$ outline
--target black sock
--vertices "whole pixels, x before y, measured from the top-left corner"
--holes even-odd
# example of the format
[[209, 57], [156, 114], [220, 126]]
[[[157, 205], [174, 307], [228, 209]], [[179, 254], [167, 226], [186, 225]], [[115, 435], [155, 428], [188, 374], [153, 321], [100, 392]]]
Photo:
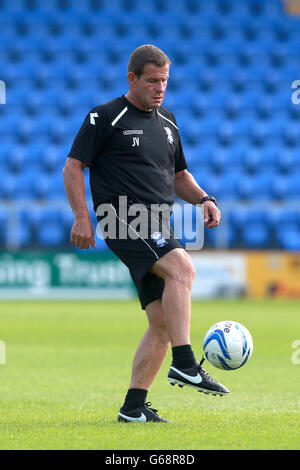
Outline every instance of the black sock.
[[133, 388], [129, 389], [126, 395], [124, 403], [122, 407], [123, 412], [124, 411], [129, 411], [142, 406], [144, 405], [148, 391], [143, 389], [140, 389]]
[[173, 358], [172, 365], [175, 367], [181, 368], [183, 369], [192, 367], [196, 362], [196, 360], [194, 354], [192, 350], [191, 345], [187, 344], [189, 345], [183, 345], [172, 347], [172, 352]]

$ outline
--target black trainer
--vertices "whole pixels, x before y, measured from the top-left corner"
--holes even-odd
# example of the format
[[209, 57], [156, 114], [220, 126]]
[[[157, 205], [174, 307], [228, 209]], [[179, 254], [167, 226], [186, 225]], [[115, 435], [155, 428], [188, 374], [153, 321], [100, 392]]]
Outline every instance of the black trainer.
[[170, 422], [169, 420], [162, 418], [157, 414], [158, 410], [150, 408], [151, 404], [149, 401], [142, 406], [132, 410], [128, 412], [122, 411], [122, 408], [120, 409], [118, 417], [118, 422], [127, 422], [125, 423], [132, 422]]
[[168, 375], [168, 379], [172, 386], [173, 385], [177, 384], [181, 387], [186, 386], [190, 386], [197, 389], [200, 393], [201, 392], [208, 394], [218, 395], [222, 396], [222, 395], [230, 393], [228, 389], [223, 385], [215, 381], [201, 366], [206, 358], [202, 358], [201, 362], [197, 362], [193, 367], [186, 369], [179, 369], [171, 365]]

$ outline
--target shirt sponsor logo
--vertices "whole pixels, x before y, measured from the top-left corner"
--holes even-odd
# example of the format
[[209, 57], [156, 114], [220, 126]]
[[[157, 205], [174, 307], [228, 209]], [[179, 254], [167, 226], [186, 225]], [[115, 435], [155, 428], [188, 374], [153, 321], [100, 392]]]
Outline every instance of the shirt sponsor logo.
[[124, 130], [123, 133], [123, 135], [139, 135], [143, 134], [143, 130]]

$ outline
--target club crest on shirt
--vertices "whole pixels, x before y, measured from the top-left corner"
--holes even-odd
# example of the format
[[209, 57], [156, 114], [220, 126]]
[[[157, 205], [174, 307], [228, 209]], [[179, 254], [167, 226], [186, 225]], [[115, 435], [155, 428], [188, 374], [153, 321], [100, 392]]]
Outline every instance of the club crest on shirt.
[[167, 243], [167, 241], [162, 237], [162, 233], [160, 232], [153, 232], [155, 233], [151, 234], [151, 237], [154, 242], [158, 247], [162, 247], [166, 245]]
[[168, 142], [172, 145], [174, 141], [173, 138], [171, 130], [169, 127], [164, 127], [167, 137]]

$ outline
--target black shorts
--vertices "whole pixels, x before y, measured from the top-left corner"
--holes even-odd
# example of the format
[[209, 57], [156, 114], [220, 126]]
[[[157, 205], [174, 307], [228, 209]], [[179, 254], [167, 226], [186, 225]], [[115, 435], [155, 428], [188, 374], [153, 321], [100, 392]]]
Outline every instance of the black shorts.
[[[136, 216], [123, 216], [118, 205], [111, 203], [110, 206], [116, 217], [116, 236], [105, 236], [106, 243], [111, 250], [128, 268], [133, 281], [136, 287], [142, 309], [153, 301], [161, 298], [164, 290], [164, 280], [148, 271], [155, 262], [170, 251], [176, 248], [183, 248], [175, 237], [172, 229], [169, 226], [166, 233], [164, 229], [165, 224], [161, 215], [154, 215], [148, 210], [143, 213], [144, 229], [137, 228], [134, 220]], [[97, 218], [103, 233], [107, 232], [107, 224], [105, 227], [105, 216], [101, 217]], [[154, 232], [152, 223], [155, 219], [156, 224]], [[120, 228], [123, 229], [123, 239], [120, 235]], [[125, 231], [127, 231], [127, 237], [125, 237]]]

